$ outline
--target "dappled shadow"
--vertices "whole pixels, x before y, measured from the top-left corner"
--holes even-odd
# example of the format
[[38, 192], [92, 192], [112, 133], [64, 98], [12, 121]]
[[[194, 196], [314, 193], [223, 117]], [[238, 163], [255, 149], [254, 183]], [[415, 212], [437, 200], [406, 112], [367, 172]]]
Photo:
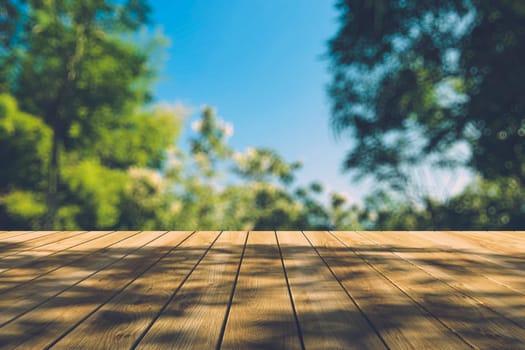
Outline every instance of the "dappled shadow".
[[[139, 347], [186, 348], [201, 344], [203, 348], [215, 348], [221, 340], [224, 347], [263, 348], [301, 348], [301, 341], [309, 348], [376, 348], [385, 344], [392, 348], [402, 346], [467, 348], [470, 344], [483, 348], [523, 348], [525, 339], [525, 318], [523, 257], [428, 246], [355, 244], [344, 245], [329, 233], [306, 235], [315, 248], [307, 244], [253, 244], [246, 247], [240, 272], [238, 266], [243, 250], [243, 238], [231, 243], [223, 242], [220, 235], [213, 247], [214, 235], [210, 233], [205, 240], [198, 232], [184, 241], [175, 237], [164, 244], [154, 247], [146, 237], [141, 244], [118, 244], [104, 248], [78, 249], [45, 256], [34, 256], [32, 260], [9, 260], [15, 267], [0, 273], [0, 347], [12, 348], [16, 345], [38, 348], [53, 344], [60, 348], [90, 347], [121, 348]], [[147, 234], [142, 233], [121, 242], [138, 240]], [[24, 242], [18, 242], [18, 249], [24, 249]], [[28, 256], [40, 250], [26, 250]]]
[[[396, 245], [352, 244], [350, 237], [346, 242], [357, 258], [386, 279], [421, 309], [471, 343], [483, 348], [502, 347], [508, 348], [523, 347], [525, 322], [525, 307], [523, 303], [525, 280], [520, 269], [514, 264], [522, 260], [519, 256], [475, 252], [468, 250], [435, 248], [430, 245], [415, 248], [408, 243]], [[353, 286], [360, 286], [359, 278], [351, 274], [345, 276], [343, 272], [340, 278], [347, 278], [353, 282]], [[331, 261], [331, 264], [343, 264], [348, 261], [342, 257], [342, 261]], [[394, 318], [385, 313], [382, 317], [387, 320]], [[376, 296], [376, 291], [369, 296]], [[370, 288], [378, 289], [377, 285]]]
[[23, 249], [24, 244], [23, 243], [15, 242], [0, 242], [0, 254], [4, 255], [13, 254]]

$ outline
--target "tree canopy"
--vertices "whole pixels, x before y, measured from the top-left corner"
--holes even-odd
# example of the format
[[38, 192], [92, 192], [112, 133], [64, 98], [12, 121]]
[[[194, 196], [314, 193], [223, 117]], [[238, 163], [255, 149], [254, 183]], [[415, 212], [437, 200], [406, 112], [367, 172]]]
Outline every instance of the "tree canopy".
[[148, 26], [149, 8], [145, 1], [90, 0], [84, 1], [58, 0], [42, 1], [10, 0], [0, 5], [0, 55], [2, 74], [0, 81], [0, 188], [0, 225], [4, 228], [32, 229], [253, 229], [349, 227], [357, 223], [346, 214], [352, 211], [344, 197], [332, 193], [332, 203], [322, 203], [322, 186], [316, 184], [300, 187], [293, 182], [301, 163], [284, 160], [276, 151], [265, 148], [250, 148], [243, 152], [231, 148], [228, 143], [233, 127], [216, 117], [212, 108], [205, 106], [198, 120], [192, 123], [193, 131], [185, 148], [181, 146], [180, 133], [186, 120], [182, 112], [174, 106], [153, 103], [151, 90], [157, 68], [151, 59], [163, 38], [153, 37], [138, 41], [140, 32]]
[[335, 131], [341, 135], [350, 135], [355, 142], [345, 161], [345, 167], [359, 176], [370, 175], [393, 184], [403, 184], [408, 175], [407, 168], [425, 162], [439, 167], [459, 165], [469, 167], [486, 179], [496, 179], [502, 176], [515, 178], [525, 186], [525, 100], [523, 96], [525, 76], [525, 4], [519, 0], [491, 1], [473, 0], [418, 1], [342, 0], [337, 3], [340, 27], [329, 43], [330, 66], [333, 78], [328, 91], [332, 99], [332, 123]]
[[[150, 34], [149, 7], [145, 0], [8, 0], [0, 2], [0, 197], [0, 229], [40, 229], [320, 229], [523, 228], [525, 224], [525, 148], [525, 101], [522, 97], [525, 69], [521, 64], [524, 58], [525, 6], [518, 0], [487, 1], [429, 1], [339, 0], [340, 29], [330, 43], [332, 81], [329, 90], [333, 102], [333, 129], [341, 136], [350, 136], [354, 142], [344, 165], [358, 175], [375, 177], [377, 186], [361, 205], [353, 205], [339, 192], [326, 193], [322, 183], [298, 184], [296, 179], [302, 163], [285, 159], [275, 150], [267, 148], [233, 149], [228, 142], [234, 127], [217, 117], [212, 107], [204, 107], [186, 139], [181, 137], [189, 116], [180, 107], [154, 102], [151, 92], [157, 68], [152, 60], [164, 38]], [[425, 194], [413, 203], [388, 191], [406, 186], [412, 167], [424, 164], [440, 167], [467, 166], [478, 175], [462, 192], [442, 201]]]
[[[122, 129], [133, 123], [129, 118], [133, 113], [133, 108], [145, 102], [148, 97], [148, 86], [144, 84], [151, 74], [146, 50], [124, 39], [124, 35], [131, 35], [147, 23], [149, 8], [145, 2], [137, 0], [123, 2], [107, 0], [93, 1], [70, 1], [66, 0], [38, 1], [5, 1], [1, 12], [12, 15], [13, 19], [4, 21], [2, 28], [2, 66], [6, 73], [2, 87], [15, 97], [21, 110], [41, 118], [51, 131], [51, 146], [47, 163], [47, 184], [46, 199], [48, 212], [45, 221], [46, 226], [54, 227], [63, 192], [61, 164], [63, 152], [80, 152], [87, 156], [105, 152], [100, 149], [101, 141], [111, 130]], [[121, 160], [109, 159], [102, 157], [101, 162], [116, 166]], [[152, 153], [153, 162], [156, 155]]]

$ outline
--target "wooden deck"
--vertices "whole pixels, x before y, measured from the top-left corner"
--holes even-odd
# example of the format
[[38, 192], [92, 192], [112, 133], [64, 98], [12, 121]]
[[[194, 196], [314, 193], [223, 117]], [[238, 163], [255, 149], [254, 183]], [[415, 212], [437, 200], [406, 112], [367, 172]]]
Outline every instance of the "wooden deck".
[[179, 232], [36, 232], [0, 231], [0, 348], [115, 349], [383, 349], [525, 349], [525, 232]]

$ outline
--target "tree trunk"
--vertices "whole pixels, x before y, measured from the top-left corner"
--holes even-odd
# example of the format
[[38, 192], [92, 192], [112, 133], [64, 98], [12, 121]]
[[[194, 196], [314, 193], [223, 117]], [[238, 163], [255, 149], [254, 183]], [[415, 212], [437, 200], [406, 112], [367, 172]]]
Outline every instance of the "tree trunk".
[[44, 221], [44, 229], [49, 230], [55, 230], [55, 221], [56, 215], [59, 205], [58, 191], [59, 181], [59, 138], [57, 130], [53, 131], [52, 145], [48, 170], [48, 188], [46, 201], [47, 203], [47, 212]]

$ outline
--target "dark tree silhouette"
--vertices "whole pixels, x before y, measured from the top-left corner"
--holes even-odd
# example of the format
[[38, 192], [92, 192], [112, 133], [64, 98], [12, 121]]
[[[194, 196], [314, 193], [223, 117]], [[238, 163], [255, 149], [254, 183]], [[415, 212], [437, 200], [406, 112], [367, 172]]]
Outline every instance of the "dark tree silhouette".
[[[438, 166], [450, 166], [458, 163], [470, 167], [487, 180], [510, 176], [525, 186], [525, 65], [525, 2], [518, 0], [493, 1], [471, 0], [446, 0], [434, 1], [340, 0], [338, 4], [340, 28], [329, 44], [330, 67], [333, 78], [328, 90], [332, 101], [332, 125], [337, 134], [352, 137], [355, 141], [344, 163], [345, 169], [353, 170], [357, 176], [370, 175], [395, 185], [403, 184], [407, 177], [407, 168], [427, 161]], [[460, 144], [469, 152], [460, 160], [456, 153]]]

